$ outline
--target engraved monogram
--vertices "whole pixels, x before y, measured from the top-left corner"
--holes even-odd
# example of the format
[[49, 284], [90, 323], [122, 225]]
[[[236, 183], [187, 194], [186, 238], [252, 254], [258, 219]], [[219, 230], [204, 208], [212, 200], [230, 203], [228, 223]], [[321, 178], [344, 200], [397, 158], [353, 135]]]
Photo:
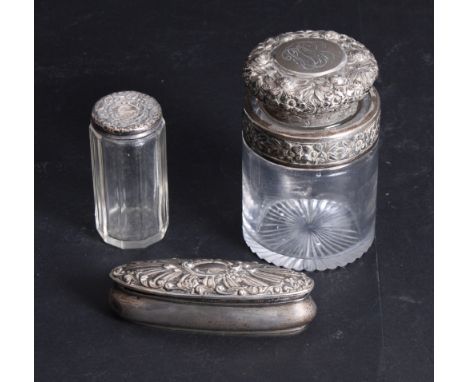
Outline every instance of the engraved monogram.
[[324, 68], [329, 62], [335, 60], [335, 55], [331, 52], [327, 50], [327, 45], [320, 41], [298, 41], [285, 47], [281, 54], [282, 58], [287, 61], [293, 61], [296, 65], [305, 70], [313, 71]]
[[251, 297], [256, 299], [264, 297], [275, 298], [294, 295], [305, 295], [313, 289], [313, 281], [306, 275], [295, 271], [276, 267], [256, 262], [250, 262], [204, 259], [191, 260], [175, 259], [135, 262], [117, 267], [112, 270], [110, 275], [113, 280], [125, 287], [147, 293], [170, 296], [191, 297], [204, 296], [210, 298], [221, 298], [241, 296], [245, 298]]

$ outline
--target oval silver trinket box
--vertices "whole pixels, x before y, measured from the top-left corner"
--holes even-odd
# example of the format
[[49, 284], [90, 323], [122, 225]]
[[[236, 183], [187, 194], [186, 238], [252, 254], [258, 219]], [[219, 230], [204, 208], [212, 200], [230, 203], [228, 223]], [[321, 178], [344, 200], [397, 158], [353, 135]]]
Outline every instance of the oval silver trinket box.
[[133, 322], [167, 328], [227, 334], [256, 335], [287, 335], [301, 332], [316, 315], [316, 307], [310, 295], [314, 285], [313, 280], [303, 273], [256, 262], [231, 261], [216, 259], [171, 259], [135, 262], [113, 268], [109, 276], [115, 283], [110, 292], [110, 306], [120, 316]]

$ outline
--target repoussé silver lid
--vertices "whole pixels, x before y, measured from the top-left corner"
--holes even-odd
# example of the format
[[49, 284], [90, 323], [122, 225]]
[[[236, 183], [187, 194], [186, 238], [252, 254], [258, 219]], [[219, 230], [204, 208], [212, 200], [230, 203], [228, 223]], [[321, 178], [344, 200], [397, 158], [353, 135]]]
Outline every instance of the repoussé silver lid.
[[366, 47], [349, 36], [332, 31], [313, 31], [309, 30], [285, 33], [268, 39], [258, 45], [249, 55], [244, 70], [244, 80], [249, 92], [261, 102], [270, 115], [281, 121], [307, 127], [311, 127], [329, 125], [344, 120], [356, 112], [358, 101], [362, 100], [372, 86], [378, 74], [378, 68], [375, 58]]
[[96, 102], [92, 110], [91, 121], [94, 127], [109, 134], [128, 136], [129, 135], [142, 135], [152, 130], [158, 125], [162, 118], [162, 112], [160, 104], [151, 96], [135, 91], [122, 91], [109, 94]]

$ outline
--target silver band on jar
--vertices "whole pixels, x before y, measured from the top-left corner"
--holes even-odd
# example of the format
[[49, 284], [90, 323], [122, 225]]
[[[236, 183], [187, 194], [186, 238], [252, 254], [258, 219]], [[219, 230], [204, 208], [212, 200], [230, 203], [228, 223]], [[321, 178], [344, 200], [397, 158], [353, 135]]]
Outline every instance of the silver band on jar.
[[[274, 162], [291, 167], [310, 168], [326, 168], [346, 164], [356, 159], [371, 149], [378, 140], [380, 121], [380, 100], [376, 89], [372, 87], [368, 94], [359, 104], [357, 113], [350, 119], [343, 123], [323, 128], [295, 129], [285, 126], [283, 130], [277, 123], [271, 123], [271, 118], [265, 113], [258, 113], [260, 107], [255, 99], [246, 100], [243, 119], [243, 136], [248, 146], [261, 156]], [[257, 113], [253, 113], [253, 108], [257, 108]]]

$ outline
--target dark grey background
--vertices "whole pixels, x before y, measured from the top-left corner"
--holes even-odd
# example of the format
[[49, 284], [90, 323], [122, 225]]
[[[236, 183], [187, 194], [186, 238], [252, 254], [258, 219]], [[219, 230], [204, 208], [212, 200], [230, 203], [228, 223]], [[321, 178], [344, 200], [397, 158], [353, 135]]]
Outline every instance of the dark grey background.
[[[37, 1], [35, 29], [35, 145], [35, 238], [36, 260], [35, 287], [36, 371], [37, 381], [274, 381], [427, 381], [433, 379], [433, 7], [431, 1], [176, 1]], [[270, 36], [299, 29], [333, 29], [355, 37], [373, 51], [380, 65], [380, 77], [376, 84], [382, 98], [382, 132], [379, 173], [377, 239], [368, 254], [344, 269], [311, 274], [317, 283], [313, 295], [320, 311], [305, 333], [291, 338], [246, 338], [209, 336], [164, 331], [130, 324], [115, 317], [107, 308], [108, 271], [121, 262], [175, 256], [255, 260], [241, 238], [241, 115], [243, 92], [241, 70], [246, 56], [257, 43]], [[168, 158], [170, 189], [170, 226], [165, 240], [147, 249], [125, 252], [104, 244], [95, 230], [88, 135], [89, 114], [94, 101], [109, 92], [133, 89], [155, 96], [162, 104], [168, 127]]]

